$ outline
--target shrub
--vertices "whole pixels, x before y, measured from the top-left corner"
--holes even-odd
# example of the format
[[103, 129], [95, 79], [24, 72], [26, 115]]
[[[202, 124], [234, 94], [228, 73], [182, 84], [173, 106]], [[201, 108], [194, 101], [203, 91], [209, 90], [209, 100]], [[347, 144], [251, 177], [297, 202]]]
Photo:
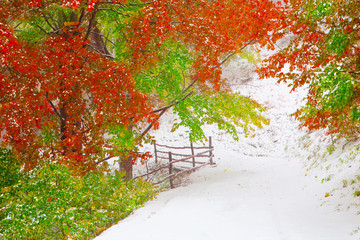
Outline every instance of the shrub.
[[0, 211], [5, 217], [0, 222], [0, 238], [9, 239], [90, 239], [126, 216], [146, 201], [154, 197], [156, 193], [153, 186], [147, 183], [139, 181], [125, 181], [119, 173], [104, 175], [100, 173], [90, 173], [81, 177], [72, 175], [67, 167], [56, 164], [49, 165], [34, 169], [25, 176], [15, 185], [3, 188], [0, 193], [3, 204]]
[[0, 148], [0, 189], [6, 187], [10, 186], [18, 182], [19, 179], [21, 175], [21, 171], [20, 170], [21, 166], [20, 165], [13, 156], [10, 150], [4, 148]]
[[[0, 190], [6, 187], [12, 186], [18, 182], [21, 176], [22, 175], [20, 170], [21, 166], [20, 165], [13, 156], [10, 150], [4, 148], [0, 148]], [[0, 211], [0, 221], [6, 217], [5, 213], [2, 211]], [[0, 198], [0, 207], [4, 206], [3, 199], [4, 198]]]

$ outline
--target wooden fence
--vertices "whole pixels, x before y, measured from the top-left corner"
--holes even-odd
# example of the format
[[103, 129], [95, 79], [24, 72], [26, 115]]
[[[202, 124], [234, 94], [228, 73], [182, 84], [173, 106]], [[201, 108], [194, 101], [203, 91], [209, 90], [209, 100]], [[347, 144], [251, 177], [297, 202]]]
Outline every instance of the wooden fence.
[[[178, 176], [185, 173], [193, 171], [206, 165], [214, 165], [213, 160], [214, 156], [213, 152], [214, 148], [212, 145], [212, 139], [213, 138], [209, 137], [209, 146], [195, 147], [193, 143], [191, 142], [189, 147], [176, 147], [158, 144], [156, 142], [154, 145], [154, 151], [155, 163], [159, 163], [159, 160], [164, 160], [168, 163], [162, 165], [155, 169], [147, 172], [147, 173], [134, 178], [146, 177], [150, 177], [149, 176], [165, 169], [168, 169], [168, 173], [166, 177], [152, 184], [156, 185], [161, 183], [165, 181], [165, 180], [169, 180], [171, 188], [174, 188], [173, 180]], [[190, 150], [192, 154], [179, 153], [180, 150]], [[209, 161], [200, 161], [205, 158]]]

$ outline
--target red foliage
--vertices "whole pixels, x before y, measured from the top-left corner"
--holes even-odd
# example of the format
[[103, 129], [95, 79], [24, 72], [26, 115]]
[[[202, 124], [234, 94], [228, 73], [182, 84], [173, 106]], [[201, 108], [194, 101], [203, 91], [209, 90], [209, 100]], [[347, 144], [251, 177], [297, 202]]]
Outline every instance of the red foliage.
[[[146, 103], [147, 97], [135, 90], [134, 83], [129, 69], [125, 66], [106, 59], [99, 55], [86, 49], [86, 42], [77, 30], [68, 31], [64, 28], [64, 34], [60, 36], [49, 37], [42, 45], [42, 49], [38, 49], [23, 42], [17, 41], [8, 29], [2, 28], [1, 33], [0, 50], [3, 54], [1, 60], [3, 65], [8, 67], [0, 77], [0, 93], [2, 97], [0, 105], [0, 113], [2, 117], [0, 123], [0, 132], [4, 132], [3, 137], [4, 143], [9, 144], [16, 153], [21, 154], [24, 159], [32, 159], [35, 165], [40, 154], [47, 156], [65, 155], [64, 163], [82, 171], [87, 171], [95, 166], [96, 154], [101, 154], [106, 146], [103, 136], [107, 125], [115, 123], [126, 126], [131, 122], [131, 118], [141, 119], [151, 117], [151, 110]], [[55, 135], [55, 139], [61, 138], [61, 142], [49, 138], [50, 144], [45, 142], [44, 133]], [[93, 158], [84, 158], [85, 155], [93, 154]]]
[[[359, 19], [359, 12], [354, 10], [360, 8], [360, 1], [339, 1], [335, 0], [323, 1], [303, 1], [289, 0], [286, 6], [289, 12], [288, 17], [288, 31], [293, 33], [289, 44], [269, 58], [263, 68], [259, 70], [261, 77], [271, 77], [278, 78], [280, 82], [287, 82], [293, 90], [305, 85], [309, 86], [309, 92], [306, 105], [293, 115], [301, 122], [302, 126], [310, 130], [326, 129], [327, 133], [345, 137], [356, 137], [360, 131], [360, 118], [358, 109], [360, 104], [359, 74], [360, 64], [359, 59], [360, 47], [358, 43], [360, 38]], [[283, 67], [288, 63], [289, 69]]]
[[177, 41], [181, 40], [196, 52], [196, 58], [193, 67], [196, 76], [201, 82], [210, 81], [215, 88], [219, 88], [221, 76], [221, 69], [218, 67], [227, 54], [241, 51], [243, 47], [251, 43], [257, 42], [260, 47], [267, 45], [273, 48], [273, 43], [283, 35], [283, 34], [277, 30], [285, 28], [285, 13], [283, 9], [271, 1], [264, 0], [246, 1], [239, 0], [217, 1], [189, 1], [175, 0], [171, 1], [163, 0], [156, 0], [150, 5], [143, 8], [143, 14], [138, 20], [134, 21], [132, 30], [135, 37], [132, 38], [130, 44], [133, 49], [133, 56], [139, 67], [146, 63], [150, 64], [156, 61], [156, 47], [162, 44], [165, 39], [173, 39]]
[[[135, 89], [132, 75], [160, 61], [158, 48], [166, 39], [183, 42], [194, 55], [193, 78], [206, 86], [210, 85], [216, 89], [221, 88], [221, 63], [228, 55], [240, 51], [249, 44], [256, 43], [261, 47], [266, 45], [273, 49], [273, 42], [282, 37], [285, 23], [285, 12], [282, 7], [270, 0], [225, 0], [207, 1], [165, 0], [143, 1], [141, 13], [132, 17], [132, 27], [127, 31], [128, 43], [133, 55], [128, 66], [105, 58], [101, 54], [90, 51], [87, 38], [90, 31], [94, 26], [92, 17], [97, 13], [99, 4], [126, 4], [126, 0], [101, 1], [95, 0], [21, 0], [17, 1], [3, 1], [0, 13], [0, 46], [2, 71], [0, 75], [0, 130], [4, 144], [8, 144], [23, 159], [31, 160], [26, 166], [30, 168], [36, 164], [38, 159], [63, 155], [62, 162], [85, 173], [95, 167], [96, 161], [104, 154], [103, 150], [107, 148], [104, 137], [107, 127], [113, 124], [121, 124], [126, 128], [130, 123], [146, 120], [158, 128], [157, 117], [152, 112], [146, 97]], [[79, 15], [86, 15], [77, 24], [65, 23], [63, 28], [53, 33], [47, 33], [46, 40], [39, 45], [34, 45], [16, 40], [10, 27], [12, 19], [22, 21], [38, 15], [51, 4], [57, 4], [75, 9]], [[83, 13], [84, 5], [90, 13]]]

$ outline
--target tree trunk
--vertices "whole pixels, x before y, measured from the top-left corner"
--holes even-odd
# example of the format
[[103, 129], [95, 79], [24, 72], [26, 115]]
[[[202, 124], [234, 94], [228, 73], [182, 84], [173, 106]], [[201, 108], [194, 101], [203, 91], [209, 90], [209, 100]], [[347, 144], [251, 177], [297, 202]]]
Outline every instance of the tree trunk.
[[122, 160], [121, 158], [119, 163], [120, 167], [120, 171], [124, 172], [125, 174], [125, 176], [124, 176], [126, 180], [131, 180], [133, 177], [133, 166], [132, 162], [133, 158], [132, 156], [125, 156]]
[[91, 47], [95, 49], [94, 50], [101, 54], [105, 56], [110, 56], [111, 54], [108, 49], [106, 45], [105, 41], [102, 34], [96, 25], [96, 21], [95, 23], [91, 33]]

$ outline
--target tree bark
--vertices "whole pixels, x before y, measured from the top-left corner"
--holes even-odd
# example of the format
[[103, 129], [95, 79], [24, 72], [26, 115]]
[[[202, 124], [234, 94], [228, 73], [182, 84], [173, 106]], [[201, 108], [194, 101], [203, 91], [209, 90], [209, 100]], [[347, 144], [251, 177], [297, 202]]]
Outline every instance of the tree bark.
[[[127, 180], [131, 180], [133, 177], [133, 163], [134, 157], [132, 153], [132, 151], [127, 151], [125, 150], [122, 155], [119, 162], [120, 170], [120, 171], [125, 173], [125, 174], [124, 178]], [[130, 124], [127, 129], [130, 133], [132, 131], [134, 126], [131, 124]]]
[[122, 159], [120, 159], [120, 167], [121, 171], [125, 173], [124, 179], [125, 178], [127, 180], [131, 180], [133, 177], [133, 166], [132, 162], [133, 158], [132, 156], [126, 156]]

